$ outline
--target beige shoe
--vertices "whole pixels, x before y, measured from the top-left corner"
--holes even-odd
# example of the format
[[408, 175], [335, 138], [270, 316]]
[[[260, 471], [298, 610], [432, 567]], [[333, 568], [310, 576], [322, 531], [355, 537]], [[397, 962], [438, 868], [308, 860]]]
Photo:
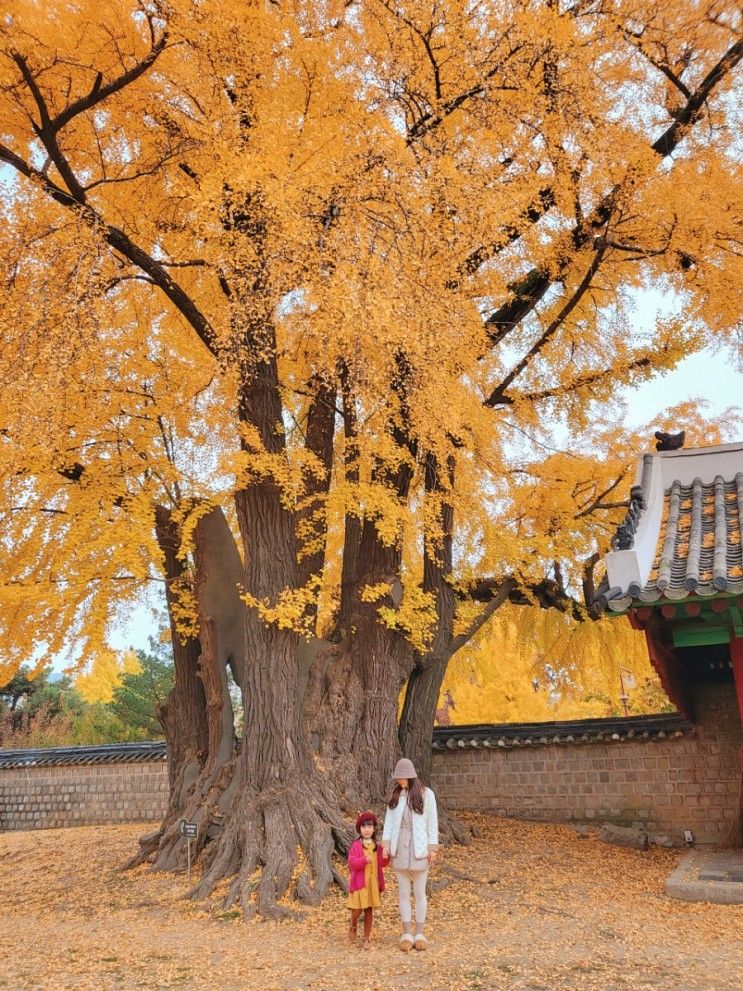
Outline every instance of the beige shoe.
[[428, 942], [426, 938], [422, 933], [418, 933], [415, 937], [414, 942], [414, 948], [419, 951], [423, 951], [427, 949], [428, 946]]
[[407, 953], [414, 945], [414, 938], [412, 934], [406, 932], [401, 936], [400, 943], [400, 950]]

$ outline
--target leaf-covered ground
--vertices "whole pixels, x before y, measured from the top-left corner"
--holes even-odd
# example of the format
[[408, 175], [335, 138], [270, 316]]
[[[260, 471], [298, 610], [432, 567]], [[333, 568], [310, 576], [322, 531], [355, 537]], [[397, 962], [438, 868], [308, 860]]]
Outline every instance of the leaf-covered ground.
[[678, 860], [678, 852], [624, 850], [603, 845], [594, 837], [581, 839], [568, 827], [472, 817], [481, 834], [469, 848], [449, 848], [433, 879], [452, 882], [432, 896], [429, 915], [430, 951], [403, 955], [397, 948], [396, 895], [392, 875], [370, 952], [347, 947], [345, 898], [337, 891], [322, 907], [307, 911], [302, 921], [244, 923], [236, 912], [222, 912], [217, 903], [195, 904], [183, 900], [186, 876], [117, 871], [145, 827], [129, 825], [1, 834], [0, 845], [0, 989], [16, 991], [83, 989], [164, 989], [238, 991], [256, 987], [286, 991], [449, 991], [626, 991], [739, 991], [743, 986], [743, 907], [674, 902], [664, 895], [664, 881]]

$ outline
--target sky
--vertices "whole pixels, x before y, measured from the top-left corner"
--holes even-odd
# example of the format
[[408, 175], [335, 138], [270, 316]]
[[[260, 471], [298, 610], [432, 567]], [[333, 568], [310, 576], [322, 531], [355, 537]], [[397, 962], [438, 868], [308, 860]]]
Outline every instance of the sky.
[[638, 424], [645, 421], [657, 411], [670, 407], [695, 395], [708, 403], [707, 412], [709, 417], [721, 416], [730, 406], [743, 413], [743, 370], [740, 357], [730, 349], [722, 349], [716, 353], [704, 352], [686, 359], [679, 364], [675, 370], [663, 376], [659, 376], [626, 394], [628, 405], [628, 422]]

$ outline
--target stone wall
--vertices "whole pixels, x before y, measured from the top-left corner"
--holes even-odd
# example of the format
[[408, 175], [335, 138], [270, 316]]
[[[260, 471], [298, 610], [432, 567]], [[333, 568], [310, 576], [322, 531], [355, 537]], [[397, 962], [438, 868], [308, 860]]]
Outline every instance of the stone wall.
[[506, 817], [552, 821], [643, 823], [651, 834], [665, 834], [682, 843], [684, 829], [691, 829], [698, 843], [723, 843], [738, 814], [742, 774], [739, 754], [743, 737], [733, 684], [699, 685], [695, 697], [696, 730], [677, 739], [553, 745], [491, 750], [462, 748], [434, 754], [432, 786], [452, 808], [484, 810]]
[[[432, 786], [451, 808], [484, 810], [508, 817], [553, 821], [643, 823], [651, 834], [666, 834], [681, 843], [684, 829], [692, 829], [699, 843], [722, 842], [730, 830], [739, 809], [741, 778], [740, 752], [743, 736], [732, 684], [702, 686], [696, 696], [697, 729], [678, 737], [659, 740], [551, 744], [488, 749], [467, 747], [434, 752]], [[124, 762], [0, 768], [0, 829], [22, 829], [160, 819], [166, 809], [168, 786], [165, 760]]]
[[43, 828], [161, 819], [166, 809], [168, 796], [167, 762], [160, 760], [148, 762], [129, 762], [0, 768], [0, 830]]

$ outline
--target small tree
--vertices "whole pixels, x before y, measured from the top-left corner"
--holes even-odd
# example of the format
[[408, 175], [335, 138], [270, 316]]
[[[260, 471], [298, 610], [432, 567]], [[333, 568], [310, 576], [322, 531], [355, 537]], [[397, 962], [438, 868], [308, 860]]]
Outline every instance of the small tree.
[[77, 691], [68, 676], [52, 678], [52, 666], [47, 666], [34, 675], [30, 667], [24, 664], [16, 674], [0, 691], [0, 745], [8, 747], [45, 746], [69, 743], [71, 723], [82, 714], [87, 704]]
[[150, 653], [141, 650], [135, 651], [141, 667], [137, 673], [128, 672], [123, 675], [121, 682], [114, 690], [112, 699], [108, 706], [124, 725], [134, 730], [140, 731], [150, 737], [162, 738], [164, 734], [158, 713], [173, 686], [174, 678], [174, 669], [172, 655], [160, 644], [154, 638], [150, 638]]
[[0, 687], [0, 718], [5, 718], [10, 713], [14, 713], [20, 704], [33, 692], [39, 681], [46, 677], [44, 671], [32, 679], [30, 666], [23, 664], [4, 686]]

